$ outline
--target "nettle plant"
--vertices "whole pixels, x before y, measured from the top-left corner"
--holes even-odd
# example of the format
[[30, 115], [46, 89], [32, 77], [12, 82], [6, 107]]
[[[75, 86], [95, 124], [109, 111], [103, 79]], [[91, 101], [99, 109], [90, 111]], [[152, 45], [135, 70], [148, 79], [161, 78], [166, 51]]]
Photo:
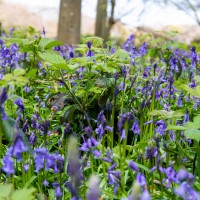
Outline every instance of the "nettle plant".
[[26, 31], [12, 31], [12, 37], [3, 37], [0, 41], [0, 82], [1, 86], [0, 95], [0, 133], [1, 177], [0, 199], [21, 199], [20, 193], [28, 199], [86, 199], [90, 200], [101, 199], [138, 199], [142, 200], [155, 199], [199, 199], [200, 181], [199, 183], [200, 172], [199, 168], [200, 162], [199, 103], [200, 105], [199, 74], [200, 57], [198, 45], [189, 48], [183, 43], [160, 39], [155, 39], [149, 34], [145, 37], [151, 37], [149, 44], [145, 42], [139, 47], [134, 46], [134, 35], [130, 36], [121, 48], [111, 41], [107, 42], [105, 49], [102, 38], [90, 37], [84, 38], [83, 43], [73, 46], [64, 45], [60, 42], [46, 37], [44, 30], [41, 36], [31, 28]]

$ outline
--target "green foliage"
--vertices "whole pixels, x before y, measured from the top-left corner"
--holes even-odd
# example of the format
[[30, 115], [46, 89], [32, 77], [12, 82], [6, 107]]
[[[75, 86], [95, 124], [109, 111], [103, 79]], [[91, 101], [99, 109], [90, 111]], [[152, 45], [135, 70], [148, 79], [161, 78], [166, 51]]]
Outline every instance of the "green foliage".
[[27, 200], [33, 200], [35, 199], [35, 195], [33, 194], [37, 191], [36, 190], [35, 188], [28, 188], [30, 189], [25, 188], [17, 190], [14, 190], [13, 186], [10, 184], [6, 184], [4, 185], [0, 185], [0, 199], [3, 200], [21, 200], [22, 198], [22, 197]]
[[194, 118], [193, 122], [187, 122], [185, 125], [185, 127], [181, 126], [168, 125], [167, 130], [184, 130], [184, 134], [188, 139], [192, 139], [197, 141], [198, 143], [200, 140], [200, 116], [198, 116]]

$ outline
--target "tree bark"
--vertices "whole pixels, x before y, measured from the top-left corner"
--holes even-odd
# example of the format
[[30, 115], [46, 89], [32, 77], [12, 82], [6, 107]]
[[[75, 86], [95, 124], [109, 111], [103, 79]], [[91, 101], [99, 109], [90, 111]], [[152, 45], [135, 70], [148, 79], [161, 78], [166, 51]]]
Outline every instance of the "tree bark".
[[98, 0], [97, 7], [96, 21], [95, 28], [95, 35], [104, 39], [105, 40], [106, 40], [108, 32], [107, 31], [108, 26], [107, 13], [107, 0]]
[[80, 41], [81, 20], [81, 0], [60, 0], [60, 11], [59, 15], [58, 32], [58, 40], [65, 42], [63, 43], [72, 44], [78, 44]]

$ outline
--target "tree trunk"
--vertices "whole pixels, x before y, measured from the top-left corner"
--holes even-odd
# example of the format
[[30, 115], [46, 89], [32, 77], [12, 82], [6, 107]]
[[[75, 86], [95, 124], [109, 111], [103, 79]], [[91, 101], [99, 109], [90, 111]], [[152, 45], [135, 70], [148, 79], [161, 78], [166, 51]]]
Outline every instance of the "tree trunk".
[[65, 42], [63, 43], [72, 44], [78, 44], [80, 41], [81, 20], [81, 0], [60, 0], [60, 11], [59, 15], [58, 34], [58, 40]]
[[107, 13], [107, 0], [98, 0], [97, 7], [96, 21], [95, 28], [95, 35], [102, 38], [106, 41], [108, 37], [108, 33], [107, 30], [108, 26]]

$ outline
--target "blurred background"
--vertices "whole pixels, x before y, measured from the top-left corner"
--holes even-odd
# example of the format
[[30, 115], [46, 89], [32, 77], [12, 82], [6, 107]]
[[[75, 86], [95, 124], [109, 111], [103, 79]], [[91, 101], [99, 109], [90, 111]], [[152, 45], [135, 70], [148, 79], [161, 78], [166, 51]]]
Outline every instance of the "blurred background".
[[42, 31], [44, 26], [47, 37], [56, 38], [67, 43], [79, 43], [81, 35], [94, 35], [102, 37], [106, 40], [113, 38], [117, 40], [124, 40], [132, 33], [137, 37], [146, 33], [152, 33], [155, 35], [159, 35], [163, 31], [173, 31], [179, 33], [175, 39], [189, 44], [193, 41], [200, 41], [200, 0], [81, 0], [0, 0], [0, 19], [2, 30], [8, 30], [13, 27], [32, 26], [37, 30]]

